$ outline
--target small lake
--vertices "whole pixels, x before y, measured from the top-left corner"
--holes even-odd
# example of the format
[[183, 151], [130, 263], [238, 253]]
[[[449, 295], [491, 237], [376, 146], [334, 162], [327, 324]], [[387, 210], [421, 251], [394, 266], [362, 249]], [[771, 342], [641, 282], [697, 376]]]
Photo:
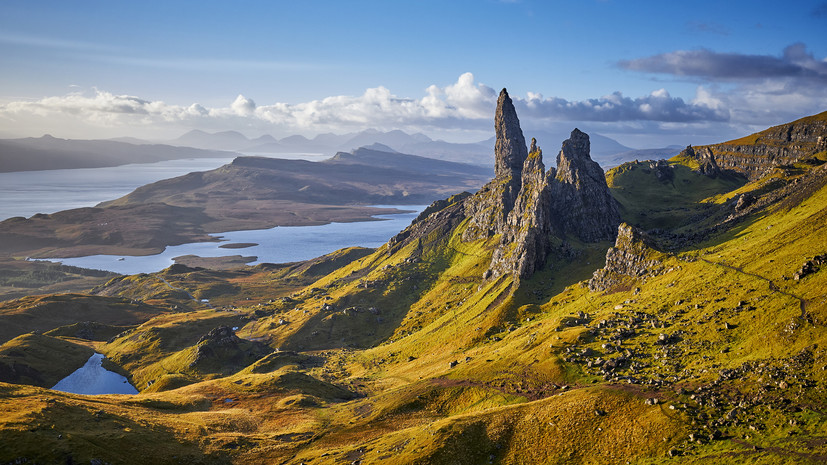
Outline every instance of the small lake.
[[138, 394], [137, 389], [129, 383], [125, 377], [102, 367], [103, 354], [94, 353], [84, 365], [62, 380], [50, 389], [77, 394], [95, 395], [108, 394]]
[[[232, 162], [233, 158], [192, 158], [141, 164], [132, 164], [113, 167], [53, 170], [0, 173], [0, 221], [15, 216], [29, 217], [37, 213], [51, 213], [69, 209], [94, 206], [101, 202], [117, 199], [144, 185], [194, 172], [211, 170]], [[261, 156], [317, 161], [329, 158], [328, 155], [302, 153], [285, 153], [283, 154], [255, 154]]]
[[[380, 246], [406, 227], [427, 206], [393, 205], [377, 205], [377, 207], [390, 207], [414, 212], [389, 215], [376, 215], [377, 221], [346, 223], [334, 223], [318, 226], [275, 227], [270, 229], [227, 232], [213, 235], [223, 241], [194, 243], [167, 247], [161, 254], [146, 256], [124, 256], [100, 255], [72, 258], [53, 258], [48, 260], [73, 266], [110, 271], [123, 274], [153, 273], [168, 267], [174, 263], [173, 258], [185, 255], [196, 255], [202, 257], [218, 257], [238, 255], [258, 257], [249, 264], [268, 263], [284, 263], [307, 260], [347, 247], [358, 246], [374, 248]], [[254, 243], [259, 245], [243, 248], [223, 248], [219, 246], [234, 243]]]

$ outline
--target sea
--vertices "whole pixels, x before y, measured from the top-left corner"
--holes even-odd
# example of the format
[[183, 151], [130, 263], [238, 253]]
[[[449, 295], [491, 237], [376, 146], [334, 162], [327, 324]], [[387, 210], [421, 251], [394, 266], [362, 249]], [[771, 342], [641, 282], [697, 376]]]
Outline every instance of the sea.
[[[310, 259], [349, 246], [378, 247], [407, 226], [426, 205], [385, 206], [380, 207], [398, 208], [406, 213], [376, 216], [374, 221], [346, 223], [334, 223], [318, 226], [280, 227], [259, 230], [231, 231], [213, 235], [220, 241], [195, 243], [167, 247], [161, 254], [146, 256], [124, 256], [100, 255], [71, 258], [55, 257], [48, 260], [80, 267], [98, 269], [124, 274], [151, 273], [165, 268], [174, 263], [173, 258], [185, 255], [196, 255], [201, 257], [242, 256], [256, 258], [249, 263], [285, 263]], [[101, 202], [116, 199], [143, 185], [197, 171], [211, 170], [231, 162], [233, 158], [204, 158], [175, 160], [146, 164], [134, 164], [115, 167], [0, 173], [0, 220], [18, 216], [29, 217], [37, 213], [51, 213], [68, 209], [94, 206]], [[278, 154], [279, 158], [304, 159], [318, 161], [329, 157], [318, 154]], [[219, 246], [233, 243], [253, 243], [258, 245], [245, 248], [223, 248]]]
[[[0, 221], [12, 217], [29, 217], [37, 213], [52, 213], [68, 209], [94, 206], [101, 202], [117, 199], [146, 184], [194, 172], [211, 170], [232, 162], [233, 158], [191, 158], [143, 164], [132, 164], [113, 167], [32, 171], [5, 173], [0, 173]], [[313, 161], [319, 161], [330, 157], [321, 154], [303, 153], [279, 154], [279, 158], [302, 159]]]

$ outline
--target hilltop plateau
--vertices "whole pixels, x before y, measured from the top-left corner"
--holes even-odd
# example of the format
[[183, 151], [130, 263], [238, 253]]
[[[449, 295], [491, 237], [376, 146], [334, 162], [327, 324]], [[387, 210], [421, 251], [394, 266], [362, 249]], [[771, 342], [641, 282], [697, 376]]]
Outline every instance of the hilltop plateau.
[[[730, 142], [686, 149], [669, 160], [625, 163], [605, 173], [590, 157], [590, 135], [574, 128], [547, 169], [537, 138], [526, 141], [509, 94], [502, 89], [495, 116], [495, 176], [475, 192], [445, 192], [401, 232], [377, 250], [349, 248], [307, 262], [218, 270], [176, 265], [158, 273], [114, 277], [82, 294], [28, 297], [1, 303], [0, 369], [0, 463], [131, 463], [138, 457], [149, 463], [417, 464], [542, 463], [824, 463], [827, 459], [827, 184], [824, 113]], [[93, 350], [106, 355], [109, 369], [124, 374], [141, 394], [85, 396], [45, 389]], [[211, 180], [222, 171], [242, 171], [265, 162], [259, 159], [240, 159], [212, 174], [199, 174], [134, 192], [101, 210], [164, 200], [172, 208], [188, 209], [201, 196], [220, 189]], [[341, 154], [324, 165], [346, 171], [351, 155]], [[191, 187], [192, 197], [171, 195], [182, 182]]]

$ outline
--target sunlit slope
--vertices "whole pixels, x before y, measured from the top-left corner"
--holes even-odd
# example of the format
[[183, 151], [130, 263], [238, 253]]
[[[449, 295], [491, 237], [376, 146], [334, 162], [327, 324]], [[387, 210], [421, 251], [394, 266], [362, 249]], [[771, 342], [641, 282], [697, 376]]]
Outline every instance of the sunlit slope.
[[656, 229], [672, 229], [684, 226], [695, 217], [702, 217], [710, 214], [715, 206], [701, 201], [707, 198], [732, 191], [745, 184], [747, 179], [734, 175], [722, 176], [713, 178], [699, 173], [691, 168], [691, 160], [677, 159], [661, 170], [669, 175], [659, 177], [657, 169], [652, 168], [653, 162], [628, 162], [606, 172], [607, 182], [613, 195], [621, 205], [621, 214], [625, 221], [647, 230]]

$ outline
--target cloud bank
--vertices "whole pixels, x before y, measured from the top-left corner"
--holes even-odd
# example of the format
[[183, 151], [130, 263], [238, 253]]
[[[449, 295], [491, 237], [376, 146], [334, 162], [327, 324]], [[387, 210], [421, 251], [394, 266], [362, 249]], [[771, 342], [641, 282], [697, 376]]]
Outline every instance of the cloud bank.
[[[198, 103], [183, 106], [126, 95], [119, 95], [97, 89], [90, 93], [74, 93], [31, 101], [16, 101], [0, 105], [0, 117], [8, 122], [67, 118], [99, 127], [156, 126], [167, 124], [209, 128], [252, 128], [264, 130], [314, 132], [363, 128], [425, 130], [429, 128], [490, 129], [490, 121], [496, 105], [498, 90], [481, 83], [477, 83], [472, 73], [464, 73], [455, 83], [442, 87], [430, 85], [422, 98], [402, 98], [382, 86], [368, 89], [360, 96], [334, 96], [297, 104], [279, 103], [260, 105], [242, 94], [225, 107], [208, 108]], [[728, 113], [711, 99], [698, 98], [689, 102], [670, 96], [667, 90], [661, 89], [637, 98], [625, 97], [619, 92], [603, 97], [579, 101], [571, 101], [557, 97], [545, 98], [539, 93], [530, 93], [524, 98], [512, 95], [521, 114], [538, 120], [611, 122], [638, 121], [671, 122], [727, 121]]]
[[[97, 89], [28, 101], [17, 100], [0, 105], [0, 120], [8, 138], [16, 134], [35, 135], [62, 130], [65, 137], [102, 137], [125, 134], [158, 137], [161, 132], [170, 135], [194, 128], [205, 130], [237, 130], [278, 135], [346, 132], [371, 128], [386, 130], [398, 129], [438, 135], [468, 133], [488, 137], [499, 89], [476, 81], [473, 73], [464, 73], [454, 82], [444, 86], [430, 85], [419, 98], [398, 96], [384, 86], [369, 88], [361, 95], [351, 96], [342, 95], [304, 102], [259, 104], [247, 96], [239, 95], [225, 106], [209, 107], [196, 103], [181, 105], [129, 95], [120, 95]], [[681, 50], [619, 62], [619, 68], [649, 74], [669, 75], [698, 82], [694, 97], [687, 99], [672, 95], [664, 88], [654, 90], [647, 95], [632, 97], [618, 91], [604, 96], [580, 100], [571, 100], [529, 92], [524, 96], [511, 94], [524, 125], [537, 128], [558, 122], [583, 125], [616, 134], [647, 131], [653, 134], [698, 134], [698, 130], [735, 136], [827, 109], [827, 59], [816, 59], [801, 43], [789, 45], [779, 56], [722, 53], [704, 49], [687, 51]]]

